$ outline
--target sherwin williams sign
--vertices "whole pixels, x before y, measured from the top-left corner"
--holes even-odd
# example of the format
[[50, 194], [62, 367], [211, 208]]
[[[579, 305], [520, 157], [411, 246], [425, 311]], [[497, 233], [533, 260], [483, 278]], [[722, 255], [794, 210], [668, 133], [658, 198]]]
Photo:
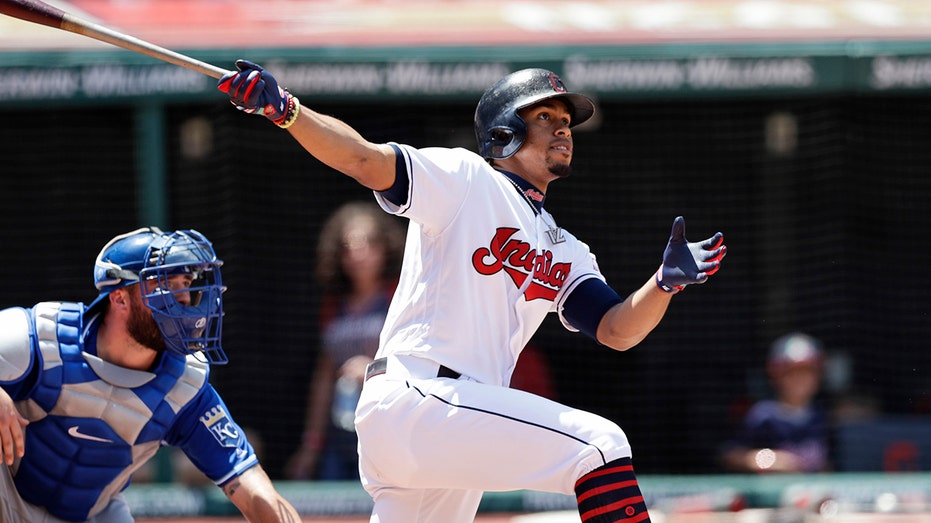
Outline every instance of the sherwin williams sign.
[[[733, 57], [712, 55], [689, 58], [604, 58], [604, 48], [587, 48], [574, 51], [564, 60], [492, 61], [485, 62], [432, 60], [427, 56], [420, 60], [382, 61], [296, 61], [260, 60], [295, 94], [310, 94], [323, 98], [354, 99], [362, 97], [477, 98], [485, 88], [512, 70], [530, 66], [551, 68], [573, 88], [603, 98], [622, 97], [658, 98], [745, 94], [810, 94], [847, 92], [918, 91], [931, 89], [931, 55], [901, 56], [890, 54], [863, 57], [806, 55], [801, 48], [796, 56]], [[186, 99], [215, 97], [215, 79], [172, 65], [142, 57], [148, 64], [141, 63], [129, 52], [117, 51], [107, 63], [82, 63], [72, 55], [67, 63], [59, 63], [52, 57], [35, 56], [36, 65], [0, 65], [0, 103], [39, 100], [112, 102], [127, 98]], [[233, 63], [233, 56], [212, 63]], [[19, 59], [11, 62], [23, 62], [23, 53], [17, 53]]]

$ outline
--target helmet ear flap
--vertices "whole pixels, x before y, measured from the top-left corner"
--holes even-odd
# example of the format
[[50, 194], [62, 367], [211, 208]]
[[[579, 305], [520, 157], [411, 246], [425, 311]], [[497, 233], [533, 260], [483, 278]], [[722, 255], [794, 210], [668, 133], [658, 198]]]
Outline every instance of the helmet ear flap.
[[502, 158], [510, 155], [505, 152], [514, 141], [515, 137], [514, 130], [503, 126], [498, 126], [488, 130], [488, 139], [486, 143], [486, 150], [490, 151], [492, 157], [498, 158]]
[[509, 144], [513, 138], [514, 134], [513, 130], [506, 127], [499, 126], [490, 130], [491, 138], [493, 145], [502, 146]]

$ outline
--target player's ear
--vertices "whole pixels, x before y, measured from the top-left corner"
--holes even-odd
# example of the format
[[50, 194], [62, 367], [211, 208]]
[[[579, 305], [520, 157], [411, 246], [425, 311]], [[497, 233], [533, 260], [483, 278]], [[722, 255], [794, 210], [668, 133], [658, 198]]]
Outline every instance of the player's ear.
[[111, 292], [108, 297], [110, 302], [110, 308], [114, 311], [128, 311], [130, 308], [130, 298], [128, 294], [129, 290], [137, 290], [137, 285], [131, 285], [131, 286], [118, 289]]

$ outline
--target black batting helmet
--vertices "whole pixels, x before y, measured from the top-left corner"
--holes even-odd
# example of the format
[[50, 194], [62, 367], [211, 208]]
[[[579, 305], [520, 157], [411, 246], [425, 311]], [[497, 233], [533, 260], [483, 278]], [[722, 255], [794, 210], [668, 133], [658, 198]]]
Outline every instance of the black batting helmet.
[[518, 70], [504, 77], [486, 91], [480, 99], [475, 112], [474, 123], [479, 152], [485, 159], [505, 159], [513, 155], [524, 143], [526, 136], [526, 124], [517, 114], [519, 110], [546, 99], [557, 98], [564, 100], [568, 105], [571, 115], [571, 127], [583, 123], [594, 114], [594, 105], [591, 99], [581, 94], [568, 92], [561, 79], [553, 72], [538, 68]]

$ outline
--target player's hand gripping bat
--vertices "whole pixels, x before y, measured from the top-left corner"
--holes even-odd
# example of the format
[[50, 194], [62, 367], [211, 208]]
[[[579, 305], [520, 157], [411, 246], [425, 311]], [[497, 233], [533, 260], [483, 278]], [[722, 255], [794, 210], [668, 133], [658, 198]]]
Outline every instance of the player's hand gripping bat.
[[19, 19], [79, 34], [192, 70], [219, 79], [229, 71], [164, 48], [77, 17], [39, 0], [0, 0], [0, 13]]

